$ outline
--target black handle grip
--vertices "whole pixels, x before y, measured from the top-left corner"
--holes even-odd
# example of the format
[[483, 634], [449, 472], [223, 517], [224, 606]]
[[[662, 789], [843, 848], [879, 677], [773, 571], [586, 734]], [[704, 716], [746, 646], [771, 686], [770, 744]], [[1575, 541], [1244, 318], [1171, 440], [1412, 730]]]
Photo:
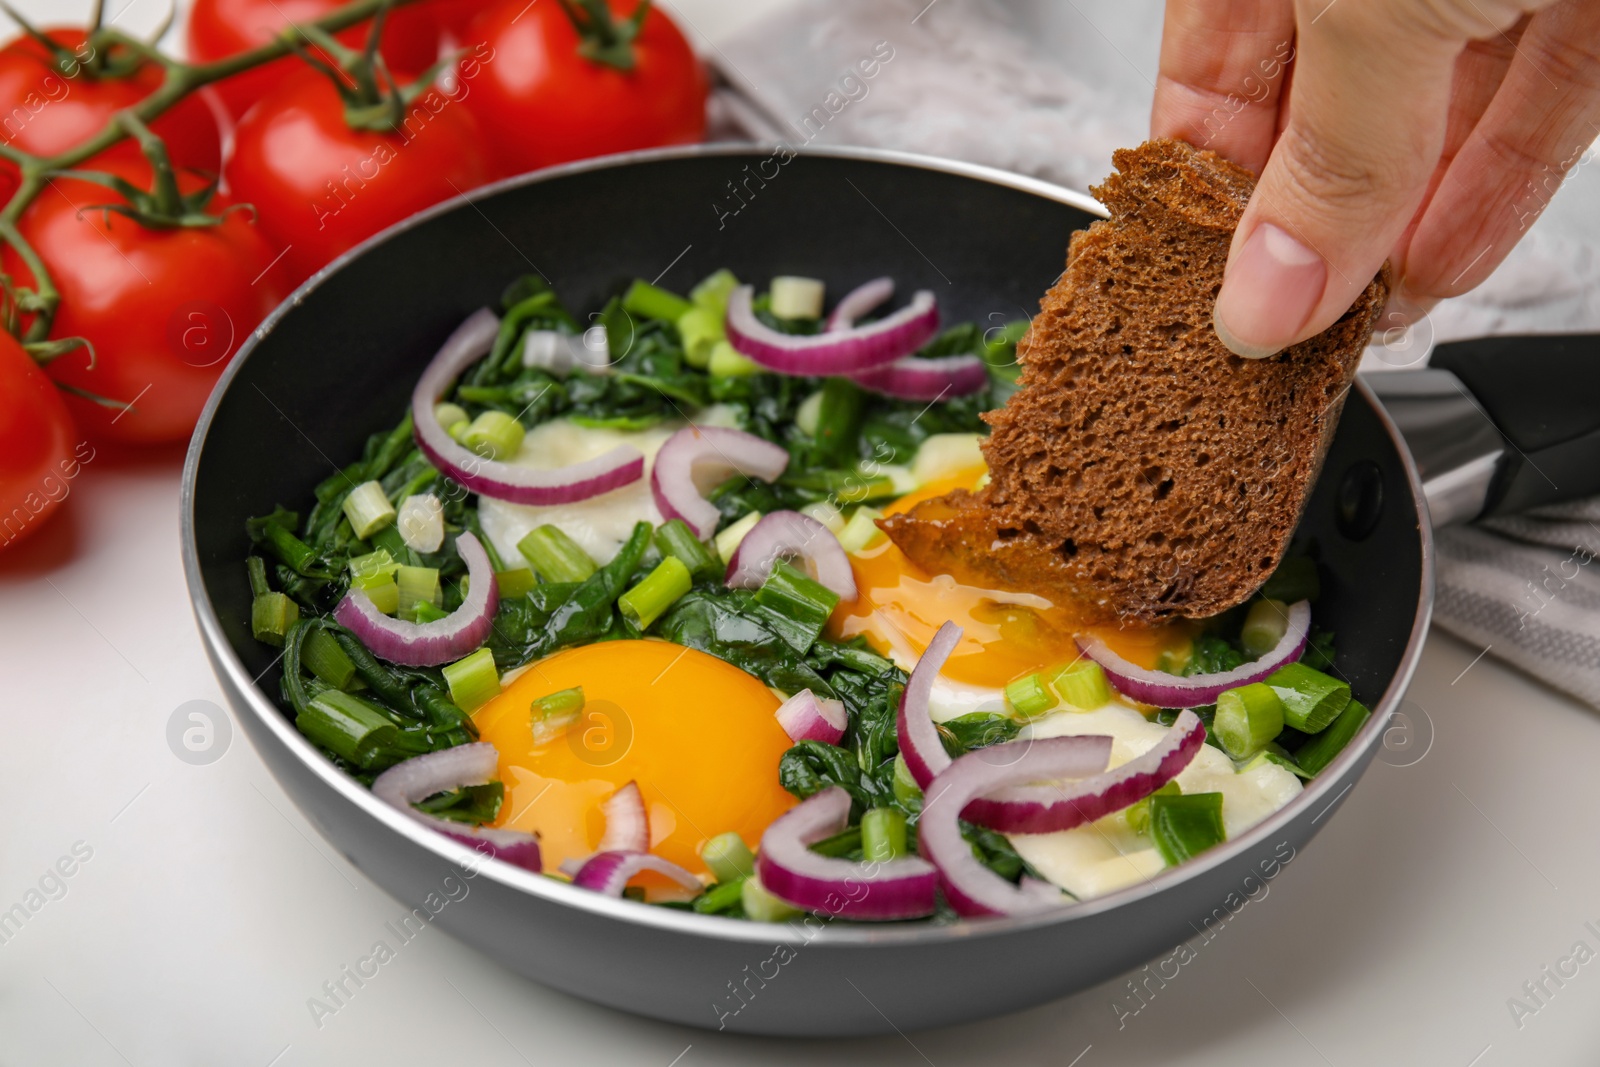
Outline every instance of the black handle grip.
[[1483, 515], [1505, 513], [1600, 493], [1600, 334], [1501, 336], [1438, 344], [1428, 365], [1450, 371], [1460, 379], [1506, 440], [1506, 454], [1490, 487]]

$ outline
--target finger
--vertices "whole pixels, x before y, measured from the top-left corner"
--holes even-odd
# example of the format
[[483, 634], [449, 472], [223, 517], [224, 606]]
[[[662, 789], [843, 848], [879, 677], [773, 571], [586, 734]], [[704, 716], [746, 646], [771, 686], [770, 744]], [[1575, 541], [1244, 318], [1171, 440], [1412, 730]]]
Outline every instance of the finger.
[[1346, 312], [1376, 274], [1420, 204], [1443, 147], [1455, 61], [1466, 41], [1511, 26], [1519, 12], [1502, 0], [1298, 0], [1298, 52], [1292, 115], [1270, 158], [1236, 233], [1213, 317], [1219, 338], [1239, 355], [1259, 359], [1325, 329]]
[[1294, 24], [1291, 0], [1169, 0], [1166, 7], [1160, 61], [1151, 126], [1152, 137], [1174, 137], [1216, 152], [1258, 173], [1265, 164], [1277, 131], [1277, 115], [1283, 83], [1294, 54]]
[[1404, 252], [1400, 270], [1407, 291], [1434, 297], [1457, 295], [1481, 283], [1517, 243], [1600, 132], [1600, 5], [1583, 0], [1565, 0], [1535, 15], [1516, 46], [1516, 52], [1498, 92], [1450, 164]]

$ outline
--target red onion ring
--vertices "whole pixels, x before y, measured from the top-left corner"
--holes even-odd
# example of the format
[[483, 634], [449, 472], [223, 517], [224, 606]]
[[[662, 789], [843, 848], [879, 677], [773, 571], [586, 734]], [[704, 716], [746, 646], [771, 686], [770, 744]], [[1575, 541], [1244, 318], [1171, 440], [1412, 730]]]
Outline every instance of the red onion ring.
[[758, 588], [769, 576], [775, 562], [781, 558], [799, 558], [809, 565], [807, 569], [817, 581], [845, 600], [853, 601], [857, 596], [857, 588], [849, 558], [833, 533], [818, 520], [794, 511], [780, 510], [764, 515], [745, 536], [729, 561], [726, 583], [729, 588]]
[[393, 663], [408, 666], [435, 666], [456, 660], [480, 647], [489, 636], [498, 602], [498, 587], [492, 566], [479, 540], [469, 531], [463, 531], [456, 539], [456, 549], [467, 566], [471, 586], [460, 607], [445, 618], [426, 623], [414, 623], [383, 615], [363, 590], [352, 586], [334, 610], [335, 620], [353, 632], [374, 655]]
[[908, 856], [888, 861], [857, 862], [814, 853], [808, 846], [845, 829], [851, 805], [849, 793], [836, 786], [821, 790], [771, 823], [762, 837], [757, 863], [761, 887], [798, 908], [855, 920], [898, 920], [926, 916], [934, 911], [936, 875], [935, 867], [923, 858]]
[[600, 851], [584, 863], [573, 878], [574, 885], [610, 896], [620, 897], [629, 880], [643, 871], [652, 870], [667, 876], [686, 889], [698, 892], [704, 887], [694, 874], [679, 866], [645, 851]]
[[1011, 786], [1069, 776], [1093, 759], [1085, 750], [1098, 748], [1101, 738], [1085, 736], [1068, 736], [1007, 742], [971, 751], [950, 764], [933, 782], [927, 792], [918, 825], [919, 851], [937, 866], [940, 885], [949, 904], [962, 916], [1029, 915], [1054, 910], [1068, 902], [1056, 886], [1025, 876], [1020, 885], [1012, 885], [978, 861], [960, 831], [958, 820], [971, 800]]
[[644, 457], [637, 449], [623, 444], [594, 459], [553, 470], [533, 470], [487, 459], [453, 440], [434, 416], [435, 405], [464, 370], [488, 352], [500, 327], [497, 318], [487, 309], [481, 309], [470, 316], [451, 334], [417, 382], [412, 399], [414, 437], [428, 460], [444, 474], [474, 493], [514, 503], [529, 505], [551, 505], [587, 499], [638, 480], [644, 473]]
[[988, 365], [979, 357], [971, 354], [929, 358], [906, 356], [883, 367], [852, 375], [852, 379], [868, 390], [899, 399], [929, 401], [972, 394], [981, 390], [989, 383]]
[[842, 738], [848, 722], [846, 708], [841, 700], [817, 697], [810, 689], [804, 689], [790, 697], [775, 712], [775, 718], [794, 742], [813, 740], [836, 746]]
[[942, 625], [913, 668], [902, 694], [897, 715], [897, 734], [900, 750], [915, 781], [924, 790], [951, 762], [930, 715], [930, 701], [933, 685], [944, 664], [962, 637], [962, 628], [950, 620]]
[[893, 278], [885, 276], [871, 280], [852, 290], [843, 297], [827, 320], [825, 330], [829, 332], [841, 331], [851, 328], [859, 318], [883, 304], [893, 295], [895, 284]]
[[606, 820], [605, 831], [596, 852], [622, 851], [645, 852], [650, 846], [648, 817], [639, 787], [635, 781], [629, 781], [600, 805]]
[[1097, 638], [1080, 638], [1078, 642], [1084, 653], [1102, 667], [1110, 684], [1125, 696], [1144, 704], [1168, 708], [1195, 707], [1214, 703], [1222, 692], [1262, 680], [1287, 663], [1298, 659], [1306, 648], [1311, 620], [1310, 602], [1300, 601], [1290, 607], [1285, 633], [1275, 647], [1256, 660], [1226, 672], [1183, 677], [1138, 667], [1118, 655]]
[[377, 797], [421, 823], [479, 852], [537, 873], [543, 871], [538, 837], [520, 831], [468, 826], [418, 811], [412, 805], [435, 794], [492, 781], [498, 765], [497, 749], [488, 742], [477, 742], [420, 755], [389, 768], [373, 780], [372, 791]]
[[786, 470], [790, 456], [785, 448], [743, 431], [711, 427], [686, 427], [671, 435], [656, 454], [651, 473], [651, 489], [657, 508], [665, 519], [682, 519], [702, 541], [711, 538], [721, 514], [703, 493], [736, 473], [771, 483]]
[[783, 334], [763, 324], [753, 313], [753, 288], [747, 285], [735, 288], [729, 295], [725, 327], [728, 341], [738, 352], [769, 369], [793, 375], [816, 376], [854, 373], [886, 364], [918, 350], [938, 332], [939, 316], [936, 300], [930, 291], [918, 291], [906, 307], [872, 324], [808, 336]]
[[[1004, 833], [1046, 833], [1072, 829], [1134, 804], [1174, 779], [1188, 766], [1205, 742], [1206, 732], [1201, 720], [1190, 710], [1181, 713], [1161, 741], [1142, 755], [1112, 770], [1067, 782], [1018, 786], [971, 800], [961, 814], [965, 819]], [[1112, 739], [1088, 734], [1105, 743], [1096, 771], [1104, 768]]]

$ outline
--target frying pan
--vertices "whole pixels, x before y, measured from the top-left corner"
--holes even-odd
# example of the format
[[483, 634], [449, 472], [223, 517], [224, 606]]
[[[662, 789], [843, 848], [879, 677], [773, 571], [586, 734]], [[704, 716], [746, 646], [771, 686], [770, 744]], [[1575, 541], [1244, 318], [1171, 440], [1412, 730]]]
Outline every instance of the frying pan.
[[[720, 266], [751, 279], [783, 273], [821, 277], [835, 293], [878, 274], [937, 292], [948, 320], [996, 324], [1028, 315], [1060, 271], [1068, 235], [1104, 213], [1087, 195], [985, 168], [877, 151], [801, 152], [716, 146], [636, 154], [522, 176], [434, 208], [365, 243], [312, 279], [245, 343], [208, 405], [187, 456], [182, 499], [185, 572], [205, 648], [237, 717], [278, 782], [329, 842], [394, 897], [463, 941], [533, 979], [621, 1009], [691, 1025], [765, 1034], [850, 1035], [944, 1025], [1025, 1008], [1088, 986], [1175, 948], [1272, 879], [1333, 816], [1371, 760], [1415, 666], [1432, 607], [1432, 550], [1424, 486], [1397, 427], [1365, 384], [1356, 384], [1298, 532], [1316, 545], [1325, 580], [1316, 618], [1339, 635], [1337, 669], [1375, 713], [1342, 754], [1288, 805], [1245, 834], [1149, 881], [1047, 916], [938, 925], [762, 924], [700, 915], [601, 896], [480, 857], [390, 809], [318, 753], [279, 708], [273, 651], [251, 639], [245, 518], [293, 503], [405, 409], [415, 379], [442, 339], [470, 312], [494, 300], [508, 280], [533, 270], [551, 280], [569, 307], [592, 309], [636, 275], [680, 289]], [[1437, 414], [1470, 391], [1436, 377], [1407, 400], [1412, 416], [1440, 442], [1429, 487], [1457, 518], [1540, 497], [1514, 453], [1556, 447], [1597, 429], [1600, 417], [1515, 443], [1491, 430], [1465, 442], [1452, 417], [1488, 424], [1481, 408]]]

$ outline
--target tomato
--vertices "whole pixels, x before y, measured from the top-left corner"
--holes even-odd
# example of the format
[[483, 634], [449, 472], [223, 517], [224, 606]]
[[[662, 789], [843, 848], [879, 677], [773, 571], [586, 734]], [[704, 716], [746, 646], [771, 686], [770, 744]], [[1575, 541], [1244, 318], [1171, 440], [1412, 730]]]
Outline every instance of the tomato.
[[[498, 154], [502, 171], [509, 174], [591, 156], [643, 148], [696, 142], [704, 137], [707, 82], [700, 64], [678, 28], [659, 8], [652, 5], [632, 46], [636, 64], [628, 72], [579, 55], [580, 37], [561, 4], [504, 0], [472, 21], [463, 39], [469, 43], [484, 42], [492, 50], [464, 100]], [[634, 0], [609, 0], [618, 21], [634, 11]]]
[[[231, 211], [219, 225], [150, 229], [124, 216], [89, 209], [117, 199], [107, 188], [77, 180], [57, 179], [23, 214], [19, 230], [43, 259], [61, 295], [51, 338], [85, 337], [94, 347], [92, 367], [88, 349], [73, 351], [50, 362], [45, 372], [56, 381], [134, 406], [115, 410], [69, 394], [65, 399], [80, 428], [99, 439], [135, 443], [173, 442], [186, 438], [229, 357], [288, 290], [287, 280], [273, 263], [277, 249], [243, 211]], [[3, 267], [19, 286], [33, 286], [33, 276], [12, 247], [4, 248]], [[149, 166], [139, 159], [114, 168], [136, 185], [150, 185]], [[200, 180], [180, 175], [180, 187], [191, 192]], [[214, 201], [210, 208], [215, 213], [226, 204]]]
[[[190, 10], [187, 33], [188, 52], [195, 62], [210, 62], [259, 46], [289, 25], [310, 22], [336, 11], [347, 0], [194, 0]], [[414, 4], [394, 10], [387, 16], [383, 33], [382, 53], [393, 74], [415, 76], [438, 59], [439, 35], [437, 16], [429, 4]], [[239, 119], [260, 98], [305, 63], [293, 56], [230, 77], [213, 86], [233, 119]], [[335, 35], [339, 41], [358, 49], [364, 46], [371, 24], [364, 21]]]
[[223, 171], [232, 198], [255, 205], [261, 226], [289, 250], [285, 257], [299, 278], [305, 277], [366, 238], [424, 208], [484, 183], [493, 176], [474, 122], [459, 101], [438, 88], [429, 88], [407, 108], [404, 129], [391, 133], [352, 129], [346, 122], [343, 102], [331, 79], [309, 69], [292, 77], [250, 111], [237, 127], [232, 154]]
[[[104, 129], [118, 110], [134, 105], [161, 85], [165, 73], [156, 63], [146, 63], [126, 77], [96, 77], [83, 65], [69, 78], [54, 65], [50, 53], [38, 42], [24, 34], [0, 48], [0, 136], [11, 146], [46, 158], [70, 149]], [[217, 172], [221, 162], [221, 134], [203, 93], [186, 97], [152, 124], [152, 130], [165, 139], [173, 165]], [[83, 29], [59, 28], [45, 31], [48, 37], [83, 60], [93, 55]], [[126, 140], [107, 153], [121, 158], [137, 157], [138, 148]], [[16, 168], [7, 162], [2, 168], [14, 174]], [[98, 159], [83, 166], [98, 167]]]
[[61, 394], [12, 336], [0, 330], [0, 550], [24, 538], [39, 528], [67, 495], [83, 461], [93, 458], [93, 447], [83, 443], [76, 457], [72, 451], [73, 427]]
[[469, 23], [481, 12], [493, 6], [496, 0], [427, 0], [427, 6], [433, 10], [442, 29], [459, 43], [464, 43], [469, 46], [473, 43], [465, 38], [464, 32]]

